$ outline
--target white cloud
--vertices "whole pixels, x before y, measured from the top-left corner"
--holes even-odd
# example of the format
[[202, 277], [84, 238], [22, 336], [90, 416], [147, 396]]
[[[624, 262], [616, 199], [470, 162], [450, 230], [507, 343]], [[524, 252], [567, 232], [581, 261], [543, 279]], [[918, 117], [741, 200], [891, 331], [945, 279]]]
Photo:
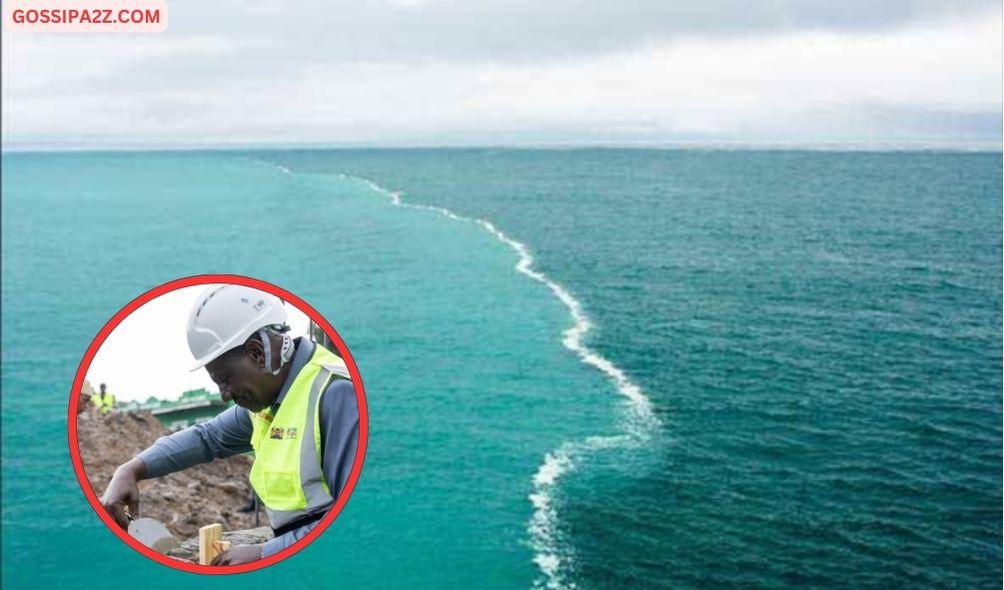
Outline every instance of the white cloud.
[[[5, 35], [5, 141], [22, 142], [66, 139], [114, 144], [128, 142], [234, 143], [247, 142], [460, 142], [487, 143], [527, 140], [627, 140], [660, 141], [694, 138], [751, 140], [958, 139], [1000, 136], [1002, 49], [1001, 10], [952, 10], [950, 5], [920, 3], [900, 16], [843, 22], [828, 13], [825, 4], [803, 3], [774, 15], [760, 8], [749, 18], [774, 23], [755, 34], [684, 34], [666, 25], [675, 34], [622, 44], [607, 52], [574, 51], [556, 58], [450, 57], [416, 49], [415, 55], [356, 52], [328, 39], [334, 33], [298, 20], [302, 35], [275, 44], [269, 34], [257, 39], [225, 30], [216, 35], [193, 24], [190, 39], [169, 36], [74, 37], [64, 41], [51, 36]], [[371, 14], [434, 11], [438, 18], [476, 19], [448, 1], [423, 3], [370, 3], [345, 17], [349, 20]], [[936, 13], [935, 7], [967, 15], [938, 20], [917, 17]], [[401, 35], [416, 35], [425, 30], [413, 23]], [[899, 21], [912, 23], [893, 30], [884, 25]], [[444, 44], [460, 34], [443, 30]], [[734, 15], [718, 28], [731, 32]], [[172, 28], [180, 18], [172, 3]], [[665, 17], [652, 5], [654, 21]]]

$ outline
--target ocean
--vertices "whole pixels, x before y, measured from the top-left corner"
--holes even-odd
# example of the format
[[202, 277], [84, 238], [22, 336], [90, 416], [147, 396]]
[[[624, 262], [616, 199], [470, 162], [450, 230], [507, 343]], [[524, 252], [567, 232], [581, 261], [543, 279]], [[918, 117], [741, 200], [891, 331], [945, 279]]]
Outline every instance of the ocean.
[[[3, 155], [3, 537], [3, 586], [169, 588], [193, 582], [222, 588], [281, 584], [283, 588], [351, 587], [424, 588], [724, 588], [999, 588], [1002, 582], [1001, 152], [697, 149], [472, 149], [9, 153]], [[305, 298], [333, 324], [353, 353], [365, 382], [370, 412], [370, 443], [361, 479], [344, 512], [317, 542], [281, 564], [251, 574], [198, 579], [148, 561], [118, 541], [94, 515], [76, 484], [66, 444], [66, 404], [77, 363], [98, 329], [130, 299], [161, 282], [198, 273], [242, 273], [275, 283]]]

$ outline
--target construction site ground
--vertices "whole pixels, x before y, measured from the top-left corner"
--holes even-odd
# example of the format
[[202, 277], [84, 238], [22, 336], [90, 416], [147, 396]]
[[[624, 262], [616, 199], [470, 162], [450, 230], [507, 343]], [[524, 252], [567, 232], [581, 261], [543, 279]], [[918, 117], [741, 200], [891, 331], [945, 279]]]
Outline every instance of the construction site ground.
[[[243, 513], [238, 510], [247, 504], [251, 492], [248, 480], [252, 459], [244, 454], [214, 461], [159, 478], [141, 481], [139, 515], [159, 520], [180, 540], [198, 536], [199, 527], [213, 523], [221, 523], [225, 531], [256, 528], [254, 512]], [[88, 411], [78, 416], [78, 435], [80, 452], [87, 478], [96, 495], [100, 498], [117, 467], [134, 457], [160, 437], [170, 433], [149, 413], [125, 413], [115, 412], [103, 415]], [[259, 525], [267, 525], [267, 519], [262, 509]]]

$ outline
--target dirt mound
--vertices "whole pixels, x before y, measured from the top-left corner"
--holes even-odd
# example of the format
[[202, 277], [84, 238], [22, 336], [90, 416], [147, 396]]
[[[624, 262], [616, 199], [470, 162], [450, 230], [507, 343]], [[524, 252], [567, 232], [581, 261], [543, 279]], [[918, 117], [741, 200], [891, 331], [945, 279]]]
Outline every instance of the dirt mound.
[[[218, 521], [225, 530], [248, 529], [256, 527], [254, 512], [242, 513], [238, 510], [245, 505], [250, 497], [249, 473], [252, 462], [249, 456], [239, 455], [223, 460], [218, 460], [163, 477], [140, 482], [140, 515], [160, 520], [179, 540], [198, 535], [198, 528]], [[98, 497], [103, 493], [115, 469], [149, 446], [159, 437], [170, 433], [149, 413], [111, 413], [104, 415], [87, 412], [78, 416], [78, 431], [80, 451], [87, 478]], [[262, 508], [259, 524], [268, 524]]]

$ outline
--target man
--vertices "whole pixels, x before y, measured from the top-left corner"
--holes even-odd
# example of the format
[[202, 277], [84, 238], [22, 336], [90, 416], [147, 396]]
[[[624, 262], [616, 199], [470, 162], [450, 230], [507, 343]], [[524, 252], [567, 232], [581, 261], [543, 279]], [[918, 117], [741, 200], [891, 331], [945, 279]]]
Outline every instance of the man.
[[212, 286], [202, 293], [191, 310], [187, 326], [189, 347], [197, 363], [193, 371], [204, 366], [225, 400], [237, 403], [210, 420], [161, 439], [116, 470], [100, 502], [122, 528], [127, 528], [129, 520], [139, 515], [138, 481], [171, 473], [197, 464], [253, 450], [256, 456], [250, 475], [250, 483], [266, 508], [276, 537], [261, 545], [238, 545], [218, 556], [213, 565], [240, 564], [273, 555], [306, 535], [329, 510], [350, 475], [357, 447], [359, 414], [353, 386], [343, 360], [325, 348], [305, 338], [292, 339], [288, 334], [287, 315], [281, 300], [265, 292], [238, 285]]
[[115, 401], [115, 397], [106, 391], [106, 384], [102, 382], [99, 386], [100, 392], [92, 395], [91, 400], [97, 411], [102, 415], [108, 413], [114, 409]]

